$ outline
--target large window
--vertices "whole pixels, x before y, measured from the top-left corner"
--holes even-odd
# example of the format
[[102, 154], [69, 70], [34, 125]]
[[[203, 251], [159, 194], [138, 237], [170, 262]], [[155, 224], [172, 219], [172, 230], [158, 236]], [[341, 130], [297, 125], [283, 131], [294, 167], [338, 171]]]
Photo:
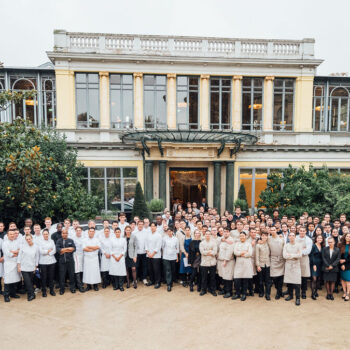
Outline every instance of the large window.
[[110, 74], [110, 99], [111, 121], [111, 126], [118, 129], [125, 128], [132, 128], [134, 123], [133, 122], [133, 75], [127, 74]]
[[349, 131], [349, 91], [345, 88], [341, 87], [337, 87], [330, 90], [329, 113], [329, 131]]
[[177, 125], [179, 129], [198, 129], [198, 118], [199, 110], [198, 106], [199, 84], [199, 77], [194, 77], [178, 76], [177, 79]]
[[55, 80], [49, 77], [42, 77], [41, 84], [42, 82], [42, 100], [41, 102], [42, 106], [43, 120], [42, 124], [46, 127], [54, 127], [56, 124], [56, 105], [55, 84]]
[[98, 128], [100, 124], [99, 105], [99, 75], [94, 73], [77, 73], [75, 77], [76, 79], [76, 100], [77, 126], [80, 128]]
[[242, 101], [243, 99], [242, 108], [242, 130], [262, 130], [263, 101], [263, 87], [264, 79], [260, 78], [244, 78], [242, 86]]
[[325, 113], [324, 104], [324, 93], [325, 89], [324, 86], [314, 86], [313, 107], [313, 130], [316, 131], [324, 131], [325, 116], [324, 111]]
[[231, 126], [230, 120], [231, 118], [231, 78], [210, 77], [210, 125], [211, 129], [229, 129]]
[[294, 79], [274, 79], [274, 103], [273, 126], [273, 130], [284, 131], [292, 131], [293, 129], [294, 100]]
[[87, 184], [89, 192], [99, 197], [103, 203], [103, 210], [122, 211], [126, 211], [132, 209], [134, 200], [137, 177], [137, 168], [127, 167], [122, 168], [118, 167], [102, 168], [88, 167], [90, 168], [86, 168], [86, 177], [84, 180]]
[[167, 77], [163, 75], [144, 75], [143, 81], [144, 83], [144, 105], [145, 127], [148, 128], [167, 128], [167, 103], [166, 99], [167, 93]]

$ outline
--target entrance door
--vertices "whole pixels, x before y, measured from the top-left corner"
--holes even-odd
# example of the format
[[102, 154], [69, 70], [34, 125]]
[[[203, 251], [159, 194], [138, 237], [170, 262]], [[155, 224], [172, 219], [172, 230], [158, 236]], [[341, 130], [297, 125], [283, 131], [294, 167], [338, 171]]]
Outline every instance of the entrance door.
[[207, 168], [170, 168], [170, 197], [171, 209], [175, 201], [178, 198], [185, 208], [188, 201], [192, 202], [196, 202], [198, 206], [201, 202], [202, 198], [207, 198]]

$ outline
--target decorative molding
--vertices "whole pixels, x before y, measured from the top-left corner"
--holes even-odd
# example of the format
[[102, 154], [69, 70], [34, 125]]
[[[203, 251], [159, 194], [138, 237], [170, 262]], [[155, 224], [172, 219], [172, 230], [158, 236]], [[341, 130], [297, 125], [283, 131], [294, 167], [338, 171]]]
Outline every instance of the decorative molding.
[[143, 77], [143, 73], [139, 72], [134, 72], [136, 73], [133, 73], [134, 78], [142, 78]]
[[243, 76], [241, 75], [234, 75], [233, 78], [233, 80], [242, 80], [243, 78]]
[[267, 81], [274, 81], [275, 77], [273, 76], [266, 76], [265, 79]]
[[176, 78], [176, 74], [174, 73], [168, 73], [167, 76], [168, 79], [175, 79]]
[[204, 80], [205, 79], [209, 79], [210, 77], [210, 75], [208, 74], [203, 74], [199, 77]]
[[99, 76], [102, 77], [109, 77], [109, 72], [104, 72], [106, 71], [102, 72], [99, 72]]

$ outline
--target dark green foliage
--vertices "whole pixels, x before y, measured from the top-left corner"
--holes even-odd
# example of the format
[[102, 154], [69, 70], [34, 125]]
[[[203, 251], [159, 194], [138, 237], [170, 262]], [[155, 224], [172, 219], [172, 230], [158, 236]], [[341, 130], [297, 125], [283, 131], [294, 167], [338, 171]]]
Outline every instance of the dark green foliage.
[[246, 201], [247, 203], [247, 199], [246, 192], [244, 184], [241, 184], [239, 190], [238, 195], [238, 199], [241, 199]]
[[243, 212], [249, 213], [248, 212], [248, 204], [246, 200], [238, 198], [235, 202], [234, 200], [234, 208], [238, 207], [239, 206]]
[[148, 218], [150, 218], [150, 213], [145, 200], [143, 191], [140, 182], [137, 182], [136, 186], [134, 203], [133, 207], [132, 216], [137, 216], [141, 219]]

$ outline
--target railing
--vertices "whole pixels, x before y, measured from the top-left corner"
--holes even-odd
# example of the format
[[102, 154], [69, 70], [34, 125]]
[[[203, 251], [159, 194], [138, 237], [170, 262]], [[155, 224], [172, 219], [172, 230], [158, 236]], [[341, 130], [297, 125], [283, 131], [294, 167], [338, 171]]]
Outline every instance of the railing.
[[67, 32], [63, 30], [56, 30], [54, 33], [54, 51], [57, 52], [116, 54], [179, 56], [214, 57], [249, 58], [251, 57], [266, 58], [310, 59], [314, 58], [314, 39], [292, 40], [237, 39], [231, 38], [184, 37], [170, 36], [161, 36], [118, 34], [78, 33]]

